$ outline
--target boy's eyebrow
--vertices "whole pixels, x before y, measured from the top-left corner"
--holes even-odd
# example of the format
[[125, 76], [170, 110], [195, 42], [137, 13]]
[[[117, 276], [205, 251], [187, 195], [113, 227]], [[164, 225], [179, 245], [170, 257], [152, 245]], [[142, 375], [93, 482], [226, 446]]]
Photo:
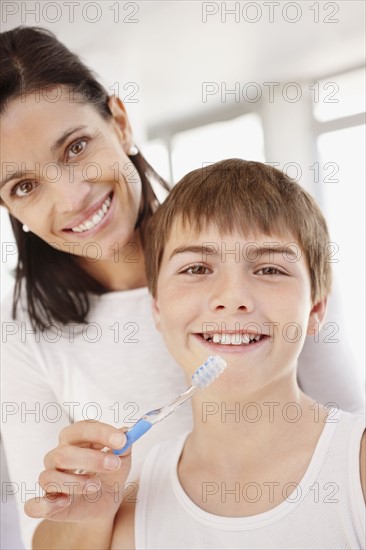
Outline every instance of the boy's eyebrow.
[[[221, 254], [220, 248], [218, 243], [210, 243], [210, 245], [201, 245], [181, 246], [174, 249], [169, 258], [170, 261], [174, 255], [186, 253], [191, 253], [209, 256], [217, 256]], [[256, 246], [256, 243], [247, 243], [250, 245], [249, 252], [252, 248], [254, 256], [257, 258], [265, 254], [284, 254], [298, 259], [298, 252], [291, 249], [288, 245], [284, 245]]]
[[[78, 131], [86, 128], [87, 127], [83, 125], [70, 128], [63, 133], [56, 141], [51, 147], [50, 150], [53, 153], [57, 151], [63, 144], [67, 140], [69, 136]], [[10, 181], [14, 179], [23, 178], [27, 172], [26, 170], [16, 170], [18, 171], [12, 172], [5, 177], [3, 181], [0, 182], [0, 188]], [[34, 173], [36, 170], [29, 170], [30, 173]]]
[[[269, 246], [263, 246], [258, 248], [254, 246], [253, 249], [255, 254], [259, 256], [260, 255], [261, 256], [265, 254], [280, 254], [297, 258], [299, 257], [299, 253], [298, 249], [296, 249], [297, 251], [292, 250], [288, 245], [271, 245]], [[294, 246], [295, 243], [290, 243]]]
[[210, 255], [217, 255], [219, 254], [219, 250], [215, 251], [214, 244], [213, 244], [209, 246], [204, 245], [198, 246], [200, 245], [182, 246], [178, 247], [174, 249], [169, 258], [169, 260], [171, 260], [173, 256], [189, 252], [191, 253], [203, 255], [203, 254]]

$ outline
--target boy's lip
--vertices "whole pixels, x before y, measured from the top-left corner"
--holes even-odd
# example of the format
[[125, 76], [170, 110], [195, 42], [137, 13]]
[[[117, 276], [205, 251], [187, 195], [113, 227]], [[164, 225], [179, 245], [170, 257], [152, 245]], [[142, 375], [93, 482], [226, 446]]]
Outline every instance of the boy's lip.
[[[269, 335], [256, 333], [249, 333], [248, 331], [244, 331], [239, 334], [245, 335], [246, 334], [254, 336], [260, 336], [259, 340], [255, 340], [250, 343], [232, 344], [227, 344], [215, 343], [211, 340], [205, 339], [203, 333], [192, 333], [193, 337], [199, 341], [200, 343], [208, 348], [212, 354], [232, 353], [237, 354], [245, 353], [257, 350], [267, 343], [270, 339]], [[238, 332], [236, 331], [224, 331], [219, 334], [236, 334], [237, 336]]]
[[[269, 334], [261, 329], [260, 325], [256, 323], [250, 323], [242, 324], [244, 328], [240, 328], [240, 324], [238, 322], [236, 328], [232, 329], [226, 328], [226, 323], [221, 323], [221, 327], [219, 330], [219, 323], [206, 323], [206, 327], [210, 325], [216, 324], [217, 329], [210, 328], [210, 330], [203, 330], [199, 332], [195, 332], [195, 334], [198, 334], [205, 338], [209, 337], [211, 338], [215, 335], [231, 335], [229, 336], [236, 335], [239, 337], [247, 336], [251, 339], [256, 337], [269, 336]], [[249, 330], [244, 327], [249, 325], [255, 325], [259, 329]], [[202, 327], [205, 326], [203, 323]]]

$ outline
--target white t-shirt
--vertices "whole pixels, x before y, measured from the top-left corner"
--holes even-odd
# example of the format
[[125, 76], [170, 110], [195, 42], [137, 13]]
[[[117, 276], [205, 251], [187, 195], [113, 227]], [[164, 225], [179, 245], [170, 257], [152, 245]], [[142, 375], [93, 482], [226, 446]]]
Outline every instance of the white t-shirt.
[[[289, 484], [288, 488], [271, 486], [287, 498], [278, 505], [264, 513], [243, 517], [230, 517], [211, 514], [197, 506], [187, 495], [181, 485], [177, 473], [177, 465], [186, 436], [159, 443], [149, 454], [143, 467], [137, 501], [135, 517], [135, 542], [137, 550], [235, 550], [274, 550], [313, 549], [322, 550], [365, 549], [365, 508], [359, 472], [359, 457], [361, 436], [365, 427], [364, 418], [339, 411], [331, 415], [322, 432], [309, 465], [299, 484]], [[257, 501], [262, 497], [267, 500], [270, 487], [252, 483], [249, 490], [238, 480], [235, 487], [230, 482], [230, 491], [220, 493], [223, 504], [231, 499], [245, 499], [249, 502]], [[210, 483], [209, 472], [205, 483], [210, 486], [205, 494], [204, 483], [202, 491], [207, 497], [215, 491], [220, 492], [222, 485]]]
[[[80, 326], [64, 327], [57, 325], [41, 334], [32, 333], [29, 320], [23, 312], [14, 322], [10, 314], [10, 302], [4, 304], [2, 319], [3, 336], [2, 343], [2, 435], [11, 481], [16, 495], [19, 511], [21, 529], [26, 547], [31, 547], [31, 541], [35, 528], [41, 520], [29, 518], [23, 511], [25, 500], [44, 493], [37, 483], [40, 472], [44, 469], [43, 456], [57, 445], [59, 432], [68, 424], [70, 416], [75, 421], [91, 418], [116, 426], [131, 425], [144, 413], [170, 402], [187, 387], [183, 372], [167, 351], [160, 333], [155, 329], [150, 306], [151, 300], [145, 287], [128, 291], [108, 293], [99, 298], [93, 297], [89, 325], [80, 332]], [[191, 427], [191, 410], [189, 404], [184, 404], [179, 411], [151, 430], [134, 446], [131, 479], [135, 479], [151, 445], [164, 438], [181, 433]]]
[[[24, 311], [19, 312], [16, 321], [11, 316], [11, 295], [2, 303], [2, 434], [11, 482], [6, 494], [16, 493], [22, 534], [26, 547], [30, 547], [35, 527], [43, 520], [29, 518], [23, 511], [25, 500], [43, 494], [37, 482], [40, 472], [44, 469], [43, 456], [57, 445], [59, 432], [71, 419], [75, 421], [92, 418], [120, 427], [132, 424], [145, 412], [168, 403], [186, 388], [187, 384], [182, 372], [166, 349], [162, 337], [155, 328], [151, 312], [151, 300], [146, 287], [127, 291], [113, 292], [91, 298], [90, 322], [88, 326], [54, 324], [54, 328], [34, 335], [28, 317]], [[344, 359], [345, 353], [342, 341], [338, 344], [325, 344], [320, 337], [319, 342], [307, 342], [304, 349], [306, 364], [301, 357], [299, 363], [299, 381], [305, 392], [318, 401], [339, 403], [340, 408], [354, 412], [362, 410], [362, 393], [350, 371], [351, 362]], [[190, 404], [185, 404], [179, 411], [153, 428], [134, 447], [131, 480], [137, 476], [147, 452], [155, 442], [185, 431], [191, 427]]]

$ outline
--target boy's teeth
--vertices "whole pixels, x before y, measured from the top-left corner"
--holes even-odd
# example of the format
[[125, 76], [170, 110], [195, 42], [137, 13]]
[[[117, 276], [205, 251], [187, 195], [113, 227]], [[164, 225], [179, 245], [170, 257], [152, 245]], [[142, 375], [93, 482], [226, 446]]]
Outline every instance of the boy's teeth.
[[231, 344], [234, 345], [241, 345], [242, 343], [242, 338], [240, 334], [232, 334], [231, 337]]
[[82, 232], [91, 229], [96, 226], [101, 222], [108, 210], [111, 203], [110, 197], [107, 197], [100, 209], [89, 219], [85, 221], [77, 227], [72, 228], [73, 232], [81, 233]]
[[206, 341], [211, 341], [216, 344], [231, 345], [235, 345], [248, 344], [253, 341], [259, 341], [261, 335], [252, 335], [237, 333], [225, 333], [219, 334], [221, 333], [207, 334], [207, 333], [202, 335]]

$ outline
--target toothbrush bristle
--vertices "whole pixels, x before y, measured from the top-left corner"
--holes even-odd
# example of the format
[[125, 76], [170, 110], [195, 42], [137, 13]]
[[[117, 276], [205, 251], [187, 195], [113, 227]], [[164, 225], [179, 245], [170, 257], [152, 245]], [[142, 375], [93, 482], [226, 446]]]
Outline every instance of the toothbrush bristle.
[[200, 389], [203, 389], [207, 387], [215, 380], [220, 376], [227, 366], [226, 362], [219, 356], [210, 356], [195, 372], [192, 376], [192, 384]]

